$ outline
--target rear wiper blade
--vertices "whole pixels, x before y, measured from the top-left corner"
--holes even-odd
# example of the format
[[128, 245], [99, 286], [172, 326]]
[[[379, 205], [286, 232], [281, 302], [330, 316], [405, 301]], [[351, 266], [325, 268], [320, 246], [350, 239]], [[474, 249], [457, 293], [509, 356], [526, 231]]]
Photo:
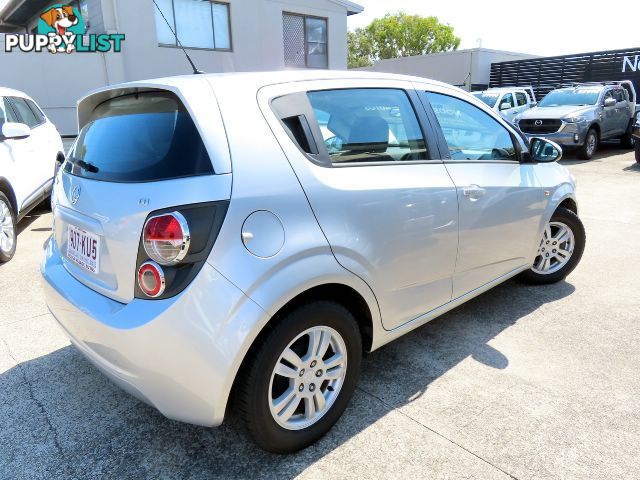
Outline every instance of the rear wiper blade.
[[71, 159], [71, 163], [90, 173], [98, 173], [100, 169], [96, 166], [90, 163], [77, 159]]

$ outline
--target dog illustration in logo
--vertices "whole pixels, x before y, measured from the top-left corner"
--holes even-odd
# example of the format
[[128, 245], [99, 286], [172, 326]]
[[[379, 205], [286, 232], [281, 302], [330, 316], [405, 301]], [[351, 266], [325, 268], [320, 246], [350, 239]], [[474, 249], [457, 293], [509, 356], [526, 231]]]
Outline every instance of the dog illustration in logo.
[[[60, 7], [52, 8], [44, 12], [40, 17], [44, 22], [55, 30], [55, 33], [49, 33], [49, 36], [54, 36], [58, 35], [62, 37], [73, 35], [71, 33], [66, 31], [80, 22], [74, 11], [72, 6], [66, 5]], [[72, 42], [68, 42], [65, 50], [68, 54], [75, 50], [75, 46]], [[49, 49], [52, 53], [56, 53], [58, 50], [54, 45], [50, 45]]]

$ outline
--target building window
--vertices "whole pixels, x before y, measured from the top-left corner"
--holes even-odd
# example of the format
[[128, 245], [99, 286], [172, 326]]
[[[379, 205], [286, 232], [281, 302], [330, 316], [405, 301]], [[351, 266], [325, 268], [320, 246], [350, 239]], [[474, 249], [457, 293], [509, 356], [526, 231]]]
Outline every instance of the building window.
[[[231, 50], [230, 17], [229, 4], [214, 2], [207, 0], [156, 0], [159, 7], [169, 23], [176, 33], [183, 47], [219, 50]], [[177, 46], [176, 39], [157, 8], [155, 14], [157, 37], [159, 44], [164, 45]]]
[[286, 67], [303, 68], [319, 68], [324, 69], [328, 68], [328, 42], [327, 19], [288, 13], [283, 13], [283, 26], [284, 58]]

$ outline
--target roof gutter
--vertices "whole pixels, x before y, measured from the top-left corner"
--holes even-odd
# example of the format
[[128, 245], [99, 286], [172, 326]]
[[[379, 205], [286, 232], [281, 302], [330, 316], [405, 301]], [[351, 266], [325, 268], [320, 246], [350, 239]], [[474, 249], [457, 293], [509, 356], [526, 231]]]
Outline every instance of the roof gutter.
[[348, 16], [360, 13], [364, 11], [364, 7], [348, 0], [329, 0], [332, 2], [341, 6], [347, 9], [347, 14]]

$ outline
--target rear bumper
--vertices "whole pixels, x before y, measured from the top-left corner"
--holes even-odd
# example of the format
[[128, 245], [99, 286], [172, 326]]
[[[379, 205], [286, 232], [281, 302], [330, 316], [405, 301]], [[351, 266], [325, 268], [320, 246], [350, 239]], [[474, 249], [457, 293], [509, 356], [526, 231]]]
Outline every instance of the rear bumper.
[[[135, 299], [128, 304], [116, 302], [88, 288], [73, 278], [64, 268], [55, 242], [51, 238], [46, 246], [44, 259], [41, 266], [47, 303], [52, 314], [77, 348], [115, 383], [133, 395], [158, 409], [163, 415], [175, 420], [206, 426], [216, 426], [222, 422], [231, 385], [250, 341], [253, 328], [265, 321], [265, 312], [207, 263], [194, 281], [182, 294], [167, 300], [151, 301]], [[243, 325], [245, 330], [238, 329], [238, 324]]]

